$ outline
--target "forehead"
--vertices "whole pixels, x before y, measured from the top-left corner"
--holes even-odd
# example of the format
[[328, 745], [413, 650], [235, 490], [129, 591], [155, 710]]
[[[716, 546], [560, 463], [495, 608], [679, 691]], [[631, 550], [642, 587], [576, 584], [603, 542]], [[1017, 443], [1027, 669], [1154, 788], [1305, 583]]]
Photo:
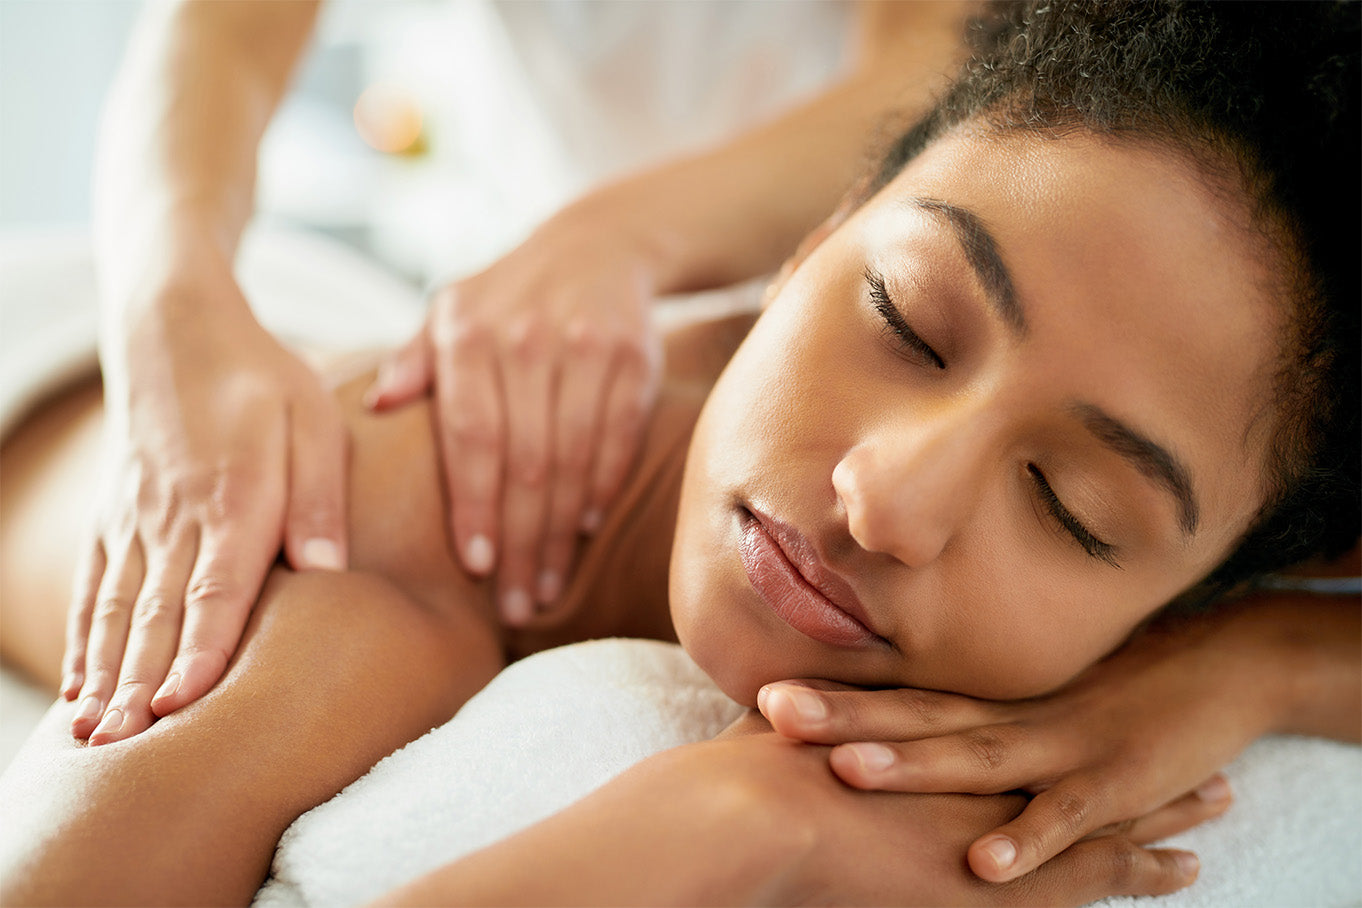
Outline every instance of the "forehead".
[[1205, 512], [1231, 536], [1241, 531], [1260, 500], [1268, 437], [1272, 428], [1272, 386], [1283, 321], [1266, 245], [1251, 227], [1248, 204], [1234, 193], [1211, 185], [1195, 162], [1157, 147], [1112, 141], [1084, 134], [1060, 138], [962, 130], [936, 140], [863, 210], [862, 237], [933, 229], [932, 218], [907, 200], [935, 198], [973, 211], [996, 241], [1030, 328], [1025, 343], [1033, 357], [1028, 373], [1041, 394], [1046, 386], [1094, 397], [1102, 407], [1149, 428], [1192, 465]]

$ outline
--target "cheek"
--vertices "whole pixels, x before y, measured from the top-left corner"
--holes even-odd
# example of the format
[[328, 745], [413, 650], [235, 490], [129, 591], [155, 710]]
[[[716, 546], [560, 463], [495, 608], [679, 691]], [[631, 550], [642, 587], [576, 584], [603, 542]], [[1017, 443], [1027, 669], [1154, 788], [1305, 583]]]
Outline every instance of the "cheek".
[[956, 656], [947, 660], [951, 670], [945, 689], [959, 689], [981, 698], [1009, 700], [1042, 695], [1057, 689], [1119, 646], [1154, 607], [1119, 605], [1090, 582], [1067, 584], [1052, 577], [1038, 584], [1014, 582], [1004, 589], [1005, 597], [976, 601], [968, 618], [955, 622], [949, 641], [943, 641], [943, 650]]

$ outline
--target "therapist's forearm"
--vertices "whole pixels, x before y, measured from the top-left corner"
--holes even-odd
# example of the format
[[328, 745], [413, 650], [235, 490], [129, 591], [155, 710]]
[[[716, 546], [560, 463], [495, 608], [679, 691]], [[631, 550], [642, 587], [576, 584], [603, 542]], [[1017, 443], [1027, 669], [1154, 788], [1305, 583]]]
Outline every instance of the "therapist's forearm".
[[155, 295], [134, 291], [172, 279], [176, 270], [192, 269], [209, 254], [229, 263], [253, 205], [256, 153], [261, 138], [311, 30], [318, 4], [315, 0], [285, 0], [263, 3], [234, 0], [199, 0], [195, 2], [150, 5], [136, 30], [105, 107], [95, 168], [94, 224], [104, 306], [116, 308], [152, 303]]
[[645, 236], [655, 258], [655, 287], [659, 293], [687, 292], [731, 283], [773, 271], [804, 237], [827, 217], [868, 164], [875, 132], [892, 115], [906, 123], [927, 110], [934, 92], [942, 88], [962, 58], [964, 26], [974, 3], [865, 3], [860, 8], [860, 33], [856, 67], [847, 78], [808, 102], [722, 146], [634, 176], [585, 198], [581, 204], [601, 218], [625, 216], [633, 234]]

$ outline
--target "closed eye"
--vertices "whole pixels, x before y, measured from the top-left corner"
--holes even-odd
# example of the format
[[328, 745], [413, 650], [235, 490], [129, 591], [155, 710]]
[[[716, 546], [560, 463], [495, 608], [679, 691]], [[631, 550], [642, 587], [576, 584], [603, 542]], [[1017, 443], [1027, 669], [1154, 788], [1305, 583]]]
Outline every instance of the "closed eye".
[[912, 357], [922, 360], [940, 370], [944, 370], [946, 365], [943, 359], [912, 329], [890, 297], [882, 275], [868, 267], [863, 271], [869, 289], [871, 302], [886, 324], [886, 328], [895, 336], [897, 345]]
[[1041, 470], [1035, 464], [1028, 464], [1027, 468], [1036, 486], [1038, 495], [1049, 513], [1064, 530], [1091, 556], [1119, 569], [1121, 566], [1115, 558], [1115, 547], [1097, 538], [1064, 506]]

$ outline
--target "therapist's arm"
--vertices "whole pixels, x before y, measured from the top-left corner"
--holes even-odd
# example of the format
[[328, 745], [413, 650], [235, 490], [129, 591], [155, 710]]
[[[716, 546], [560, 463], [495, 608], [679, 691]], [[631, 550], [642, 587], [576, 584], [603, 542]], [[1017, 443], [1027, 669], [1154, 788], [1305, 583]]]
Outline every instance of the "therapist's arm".
[[453, 549], [465, 568], [476, 575], [496, 575], [502, 618], [514, 626], [550, 626], [566, 619], [561, 597], [570, 577], [580, 532], [592, 533], [627, 476], [658, 387], [662, 359], [649, 309], [656, 296], [721, 286], [773, 271], [833, 211], [871, 160], [876, 134], [890, 118], [900, 128], [928, 108], [934, 91], [944, 86], [962, 57], [964, 26], [974, 4], [949, 2], [867, 2], [858, 6], [855, 61], [846, 77], [809, 101], [716, 147], [630, 175], [586, 195], [545, 222], [523, 244], [481, 272], [435, 293], [426, 326], [380, 373], [368, 399], [378, 409], [397, 406], [427, 392], [435, 394]]
[[96, 252], [102, 314], [100, 349], [110, 441], [106, 470], [70, 608], [62, 693], [80, 701], [72, 732], [96, 745], [125, 738], [204, 693], [218, 679], [237, 645], [250, 607], [281, 544], [295, 567], [340, 567], [345, 561], [343, 474], [345, 435], [335, 404], [314, 375], [258, 326], [232, 274], [238, 238], [252, 210], [257, 146], [312, 29], [318, 5], [311, 0], [148, 3], [106, 104], [97, 154], [95, 189]]

